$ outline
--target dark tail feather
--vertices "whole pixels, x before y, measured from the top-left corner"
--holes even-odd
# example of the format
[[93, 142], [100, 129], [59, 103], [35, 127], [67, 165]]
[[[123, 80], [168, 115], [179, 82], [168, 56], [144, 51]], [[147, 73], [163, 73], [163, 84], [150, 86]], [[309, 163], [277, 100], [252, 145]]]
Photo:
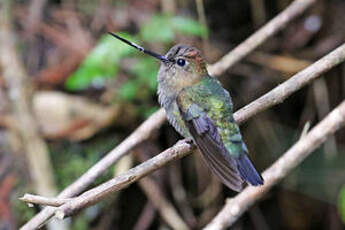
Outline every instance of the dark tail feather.
[[264, 182], [262, 177], [261, 176], [257, 171], [252, 163], [246, 153], [242, 153], [237, 159], [236, 157], [236, 161], [238, 169], [243, 180], [247, 181], [249, 183], [254, 186], [263, 185]]

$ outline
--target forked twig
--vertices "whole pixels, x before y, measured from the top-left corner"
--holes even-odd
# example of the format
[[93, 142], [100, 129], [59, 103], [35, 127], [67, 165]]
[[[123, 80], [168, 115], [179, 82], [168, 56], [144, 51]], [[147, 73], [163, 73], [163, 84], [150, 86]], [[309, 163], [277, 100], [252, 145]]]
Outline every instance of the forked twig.
[[[98, 186], [67, 202], [60, 207], [56, 209], [55, 214], [58, 218], [62, 219], [73, 214], [81, 209], [85, 208], [97, 202], [106, 196], [127, 186], [172, 161], [188, 154], [195, 146], [185, 139], [179, 142], [172, 147], [166, 150], [160, 154], [120, 175]], [[241, 123], [258, 112], [277, 104], [310, 81], [345, 60], [345, 43], [343, 45], [310, 66], [271, 91], [245, 107], [239, 111], [235, 113], [235, 118], [237, 122]], [[292, 158], [288, 161], [284, 160], [285, 164], [279, 163], [278, 165], [282, 167], [282, 170], [286, 168], [284, 176], [290, 170], [296, 166], [296, 162], [301, 162], [303, 158], [299, 158], [295, 162]], [[328, 132], [325, 128], [324, 138], [322, 133], [318, 132], [317, 138], [321, 140], [318, 144], [325, 140], [328, 134], [337, 130], [344, 118], [340, 116], [337, 121], [337, 126]], [[312, 141], [313, 145], [304, 146], [303, 153], [312, 151], [317, 145]], [[312, 131], [299, 141], [296, 145], [301, 145], [300, 142], [305, 140], [310, 135], [315, 135]], [[270, 185], [270, 182], [265, 182], [265, 187]], [[275, 163], [273, 169], [278, 170]], [[260, 190], [262, 188], [256, 188]]]
[[[95, 179], [135, 146], [148, 138], [153, 131], [161, 126], [165, 120], [165, 114], [162, 109], [154, 114], [127, 138], [85, 173], [78, 180], [61, 192], [58, 198], [65, 198], [72, 197], [78, 194], [91, 184]], [[298, 16], [313, 4], [317, 0], [295, 0], [291, 5], [269, 22], [270, 27], [265, 26], [254, 34], [243, 43], [239, 45], [240, 48], [236, 48], [224, 57], [220, 62], [210, 66], [209, 67], [211, 75], [215, 76], [219, 75], [236, 63], [242, 59], [242, 58], [284, 27], [287, 23]], [[28, 222], [21, 228], [22, 230], [35, 229], [37, 228], [50, 218], [54, 213], [55, 209], [51, 207], [46, 207], [37, 215]], [[247, 46], [248, 41], [250, 41], [252, 45]]]

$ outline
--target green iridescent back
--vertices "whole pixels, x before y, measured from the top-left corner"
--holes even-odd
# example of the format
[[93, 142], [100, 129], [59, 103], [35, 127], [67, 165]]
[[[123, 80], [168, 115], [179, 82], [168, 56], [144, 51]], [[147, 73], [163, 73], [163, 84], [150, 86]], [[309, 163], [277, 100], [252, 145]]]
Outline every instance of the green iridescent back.
[[188, 108], [194, 103], [201, 107], [213, 121], [216, 126], [221, 137], [222, 141], [229, 152], [233, 156], [238, 156], [243, 150], [247, 153], [247, 149], [242, 141], [242, 137], [238, 126], [235, 122], [233, 116], [233, 107], [232, 103], [231, 98], [228, 92], [223, 88], [218, 80], [210, 76], [206, 76], [201, 81], [194, 85], [184, 88], [184, 103], [183, 107]]

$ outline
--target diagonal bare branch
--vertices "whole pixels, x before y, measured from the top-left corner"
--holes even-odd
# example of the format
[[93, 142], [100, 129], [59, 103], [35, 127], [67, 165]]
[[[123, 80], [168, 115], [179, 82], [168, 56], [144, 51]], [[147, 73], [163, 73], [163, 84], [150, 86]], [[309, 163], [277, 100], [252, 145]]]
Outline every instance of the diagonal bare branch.
[[56, 207], [58, 207], [64, 204], [68, 201], [72, 199], [72, 198], [61, 199], [57, 198], [49, 198], [36, 195], [28, 194], [26, 194], [22, 197], [18, 199], [25, 202], [29, 204], [27, 205], [35, 204], [42, 205], [46, 205]]
[[[165, 120], [165, 114], [162, 109], [154, 114], [127, 138], [91, 168], [76, 181], [65, 189], [58, 197], [61, 198], [68, 198], [77, 195], [93, 182], [95, 178], [99, 176], [131, 149], [143, 141], [149, 138], [150, 134], [156, 129], [160, 127]], [[223, 58], [221, 62], [223, 64], [217, 64], [209, 66], [211, 75], [216, 76], [220, 75], [228, 68], [229, 68], [243, 58], [244, 56], [257, 47], [270, 37], [282, 29], [290, 21], [298, 16], [317, 1], [315, 0], [295, 0], [291, 5], [269, 22], [270, 26], [268, 27], [265, 26], [248, 38], [245, 42], [251, 41], [250, 49], [247, 48], [248, 44], [240, 44], [240, 48], [236, 48]], [[22, 226], [21, 230], [31, 229], [35, 229], [49, 219], [54, 213], [54, 208], [47, 207], [23, 226]], [[236, 58], [237, 57], [240, 53], [240, 57]], [[221, 67], [221, 70], [216, 70]]]
[[284, 11], [279, 14], [251, 36], [234, 49], [229, 53], [223, 57], [213, 65], [209, 69], [211, 75], [216, 76], [220, 75], [227, 69], [235, 64], [255, 49], [265, 41], [272, 36], [277, 33], [280, 29], [285, 27], [290, 21], [301, 14], [311, 5], [317, 1], [315, 0], [294, 0]]
[[[264, 196], [271, 188], [288, 174], [292, 170], [297, 166], [329, 137], [345, 125], [345, 100], [338, 107], [331, 112], [328, 116], [312, 129], [309, 133], [304, 136], [295, 144], [267, 170], [263, 174], [265, 181], [265, 185], [258, 187], [248, 187], [241, 193], [234, 198], [228, 200], [227, 203], [221, 211], [205, 229], [208, 230], [217, 230], [224, 229], [230, 226], [249, 208], [258, 200]], [[117, 177], [95, 188], [88, 191], [76, 198], [62, 200], [44, 198], [30, 195], [25, 195], [22, 200], [32, 203], [37, 203], [49, 205], [65, 204], [55, 211], [58, 218], [63, 218], [71, 215], [78, 210], [98, 201], [104, 196], [122, 188], [142, 177], [146, 174], [151, 172], [163, 166], [169, 162], [184, 156], [190, 152], [193, 146], [184, 141], [179, 143], [153, 158]]]
[[[127, 186], [154, 171], [162, 167], [171, 161], [178, 159], [190, 153], [195, 147], [192, 143], [191, 145], [186, 139], [179, 142], [172, 147], [166, 150], [162, 153], [135, 167], [119, 176], [112, 179], [88, 191], [77, 197], [70, 200], [55, 210], [56, 216], [61, 219], [74, 214], [78, 210], [85, 208], [97, 202], [106, 196]], [[238, 123], [241, 123], [257, 113], [257, 111], [261, 111], [279, 103], [284, 99], [302, 87], [313, 79], [345, 60], [345, 43], [343, 45], [302, 71], [271, 91], [245, 107], [239, 111], [235, 113], [235, 118]], [[329, 133], [325, 132], [325, 138], [320, 137], [320, 132], [317, 137], [324, 141]], [[294, 167], [284, 165], [283, 169], [287, 167], [286, 173]], [[271, 182], [264, 182], [269, 186]], [[317, 148], [314, 145], [311, 147], [307, 145], [311, 148]], [[309, 151], [307, 147], [304, 151]]]

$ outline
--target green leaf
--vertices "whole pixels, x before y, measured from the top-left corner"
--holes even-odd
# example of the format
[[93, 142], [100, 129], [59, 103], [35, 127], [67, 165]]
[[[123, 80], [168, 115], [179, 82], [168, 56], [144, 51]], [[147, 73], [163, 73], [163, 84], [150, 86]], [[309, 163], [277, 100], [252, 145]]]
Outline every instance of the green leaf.
[[117, 65], [114, 65], [110, 68], [103, 68], [100, 66], [89, 65], [85, 65], [79, 69], [69, 77], [65, 83], [65, 87], [70, 90], [79, 90], [84, 89], [95, 83], [94, 85], [97, 87], [104, 85], [104, 82], [106, 78], [110, 78], [114, 76], [117, 72]]
[[157, 88], [157, 82], [158, 66], [158, 61], [150, 57], [146, 57], [148, 58], [141, 58], [136, 65], [135, 64], [131, 70], [132, 74], [136, 75], [139, 78], [137, 79], [140, 84], [148, 86], [150, 90], [155, 92]]
[[203, 25], [193, 19], [179, 16], [177, 17], [172, 17], [164, 15], [154, 15], [148, 23], [144, 24], [141, 30], [141, 36], [143, 40], [149, 42], [153, 41], [164, 42], [173, 42], [175, 32], [180, 32], [184, 34], [203, 37], [207, 36], [207, 28]]
[[[97, 87], [104, 85], [107, 78], [115, 77], [118, 69], [118, 64], [121, 58], [129, 55], [136, 52], [133, 48], [125, 44], [109, 35], [103, 35], [95, 47], [90, 53], [84, 60], [81, 64], [79, 68], [69, 77], [65, 83], [65, 87], [69, 90], [79, 90], [84, 89], [88, 87], [93, 84]], [[121, 33], [120, 37], [121, 36], [132, 41], [135, 39], [129, 35]]]
[[128, 82], [124, 83], [120, 89], [120, 97], [125, 100], [129, 100], [129, 101], [134, 99], [136, 95], [139, 88], [139, 84], [136, 81], [132, 80], [130, 81], [126, 81]]
[[159, 110], [159, 107], [158, 106], [155, 106], [145, 109], [144, 114], [143, 114], [145, 119], [149, 118], [152, 114]]
[[338, 208], [339, 210], [340, 216], [343, 222], [345, 223], [345, 185], [343, 185], [340, 191], [339, 196]]
[[182, 17], [178, 16], [180, 17], [175, 17], [172, 19], [172, 23], [173, 27], [176, 31], [182, 32], [182, 33], [191, 35], [204, 37], [207, 36], [207, 29], [205, 26], [198, 22], [192, 19], [184, 17]]
[[167, 16], [159, 15], [154, 15], [148, 23], [144, 24], [142, 28], [141, 29], [140, 34], [143, 40], [149, 42], [155, 41], [158, 42], [169, 42], [173, 41], [174, 37], [174, 34], [171, 22], [171, 17]]

